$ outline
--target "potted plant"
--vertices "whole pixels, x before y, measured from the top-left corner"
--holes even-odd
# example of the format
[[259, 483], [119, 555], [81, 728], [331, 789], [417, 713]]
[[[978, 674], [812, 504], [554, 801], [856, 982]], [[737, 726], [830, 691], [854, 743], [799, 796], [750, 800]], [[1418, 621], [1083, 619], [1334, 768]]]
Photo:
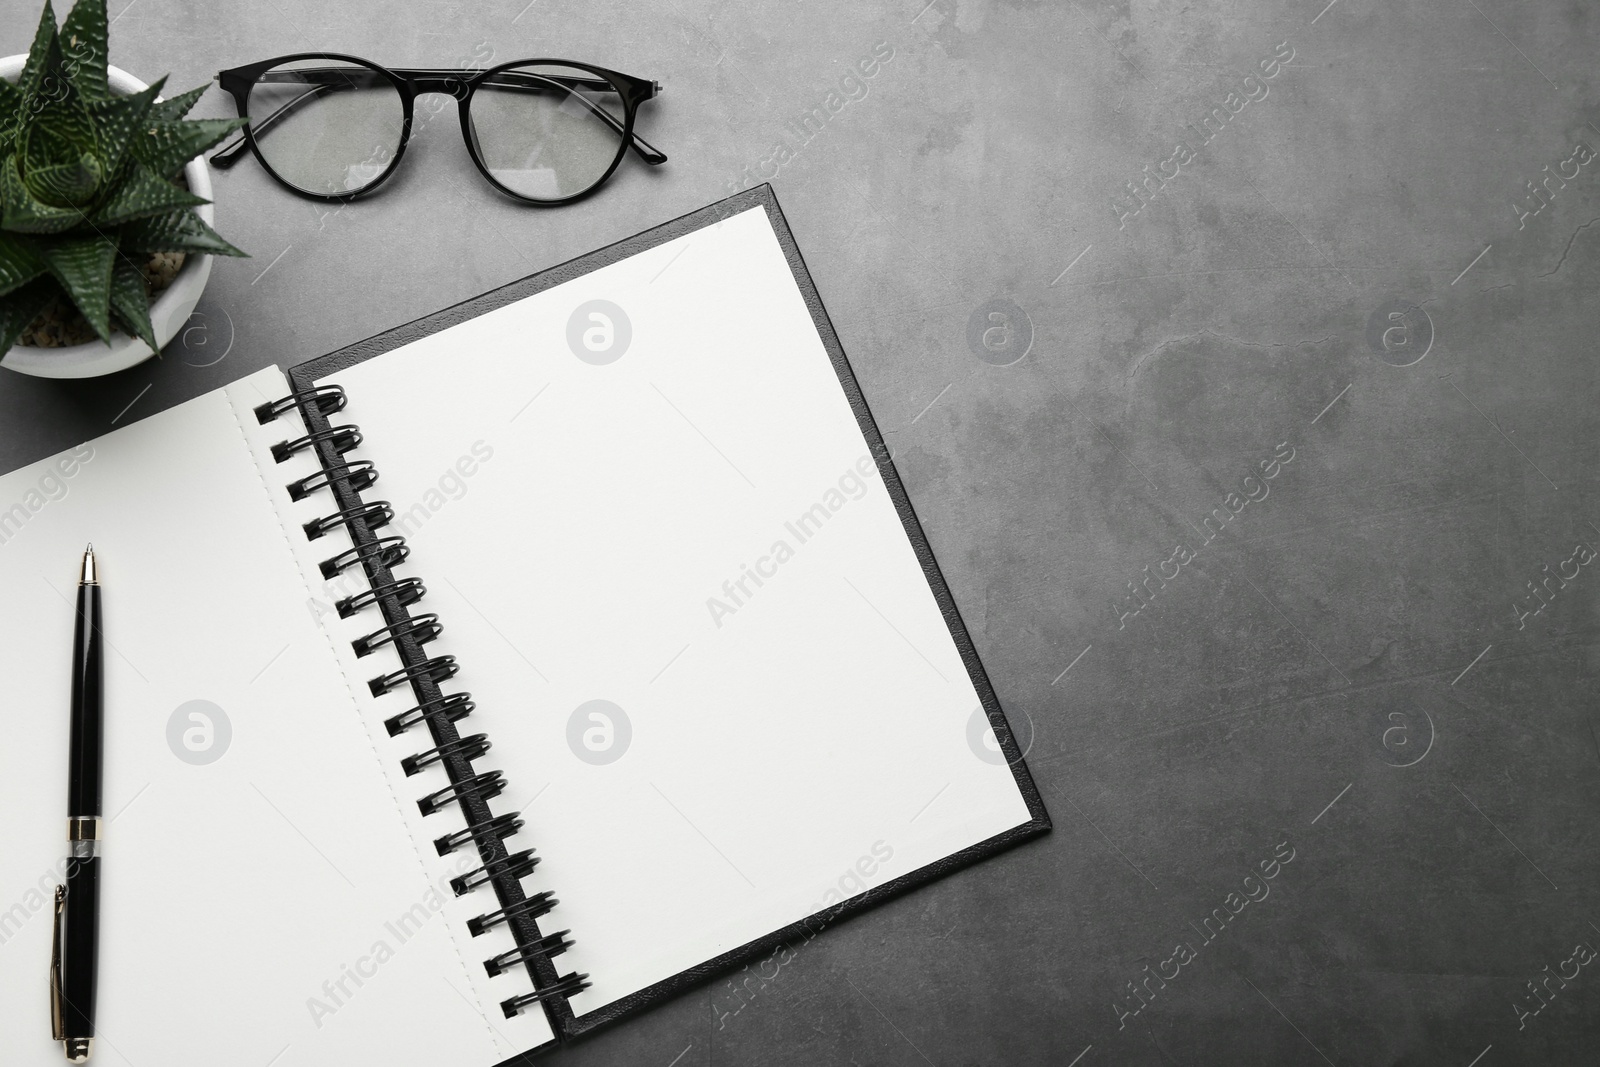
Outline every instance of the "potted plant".
[[105, 0], [79, 0], [59, 28], [47, 0], [30, 53], [0, 62], [0, 366], [39, 376], [63, 378], [88, 377], [120, 370], [147, 359], [180, 330], [197, 303], [214, 255], [244, 255], [211, 228], [210, 179], [201, 154], [240, 128], [242, 120], [184, 120], [206, 86], [165, 101], [159, 95], [164, 78], [149, 86], [108, 64], [108, 27]]

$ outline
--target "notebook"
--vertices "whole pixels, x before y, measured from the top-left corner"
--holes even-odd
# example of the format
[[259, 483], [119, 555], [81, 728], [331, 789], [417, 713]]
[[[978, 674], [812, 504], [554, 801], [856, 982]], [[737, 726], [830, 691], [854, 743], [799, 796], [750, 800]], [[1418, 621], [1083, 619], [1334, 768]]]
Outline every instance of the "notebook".
[[94, 541], [105, 591], [108, 694], [98, 1063], [243, 1063], [317, 1067], [353, 1062], [494, 1064], [578, 1038], [924, 882], [1049, 829], [1050, 822], [771, 191], [764, 186], [286, 372], [272, 368], [0, 479], [0, 634], [9, 653], [12, 712], [0, 767], [0, 1062], [56, 1064], [48, 1023], [49, 898], [62, 866], [73, 567], [85, 541]]

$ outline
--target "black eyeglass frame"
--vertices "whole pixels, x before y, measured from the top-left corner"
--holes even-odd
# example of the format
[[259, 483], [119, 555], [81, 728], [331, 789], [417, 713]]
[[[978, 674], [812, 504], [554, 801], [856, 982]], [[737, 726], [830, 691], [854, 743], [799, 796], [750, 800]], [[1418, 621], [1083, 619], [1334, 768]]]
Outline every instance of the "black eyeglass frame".
[[[383, 185], [399, 166], [412, 133], [416, 98], [427, 93], [443, 93], [457, 100], [463, 139], [476, 168], [496, 189], [520, 202], [537, 206], [559, 206], [586, 198], [606, 183], [630, 148], [648, 165], [659, 166], [669, 158], [633, 130], [639, 105], [661, 93], [661, 83], [577, 61], [548, 58], [521, 59], [481, 70], [434, 68], [388, 68], [358, 57], [330, 52], [305, 52], [281, 56], [219, 72], [215, 80], [233, 97], [240, 117], [247, 119], [240, 141], [211, 157], [211, 163], [221, 169], [231, 168], [249, 150], [272, 178], [298, 196], [325, 202], [346, 203], [370, 194]], [[262, 152], [254, 134], [257, 120], [249, 114], [249, 94], [261, 76], [279, 65], [302, 60], [328, 60], [353, 64], [383, 76], [396, 90], [402, 102], [403, 119], [399, 143], [385, 170], [361, 188], [344, 193], [320, 193], [301, 188], [276, 172]], [[617, 93], [624, 107], [621, 120], [579, 96], [591, 110], [621, 134], [616, 154], [603, 174], [584, 190], [556, 199], [538, 199], [518, 193], [495, 178], [481, 156], [470, 114], [471, 101], [479, 85], [518, 68], [537, 65], [559, 66], [586, 72]], [[298, 99], [260, 120], [264, 126], [299, 104]], [[547, 80], [559, 80], [547, 75], [538, 75]]]

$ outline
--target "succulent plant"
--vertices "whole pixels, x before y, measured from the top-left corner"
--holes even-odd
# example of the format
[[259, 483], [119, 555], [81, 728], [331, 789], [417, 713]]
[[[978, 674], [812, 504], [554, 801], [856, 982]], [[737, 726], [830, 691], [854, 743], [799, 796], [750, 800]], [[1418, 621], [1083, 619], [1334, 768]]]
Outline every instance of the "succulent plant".
[[166, 101], [157, 100], [165, 78], [141, 92], [121, 97], [110, 92], [107, 73], [108, 27], [105, 0], [79, 0], [58, 29], [54, 10], [46, 0], [35, 39], [17, 84], [0, 79], [0, 356], [6, 352], [29, 324], [55, 297], [65, 296], [104, 342], [116, 327], [157, 349], [142, 268], [154, 252], [173, 252], [245, 255], [209, 227], [192, 209], [207, 202], [177, 182], [187, 162], [233, 133], [241, 120], [184, 120], [206, 85]]

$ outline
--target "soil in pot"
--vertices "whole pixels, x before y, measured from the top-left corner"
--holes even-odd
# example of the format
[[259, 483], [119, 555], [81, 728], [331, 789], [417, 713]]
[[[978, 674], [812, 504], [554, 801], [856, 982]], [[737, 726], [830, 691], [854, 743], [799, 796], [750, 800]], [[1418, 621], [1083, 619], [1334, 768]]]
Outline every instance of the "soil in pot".
[[[18, 345], [49, 348], [74, 346], [97, 340], [96, 333], [77, 307], [63, 296], [51, 301], [23, 331], [17, 341]], [[183, 266], [186, 256], [181, 252], [153, 253], [143, 268], [146, 290], [152, 305], [158, 295], [170, 286]]]

